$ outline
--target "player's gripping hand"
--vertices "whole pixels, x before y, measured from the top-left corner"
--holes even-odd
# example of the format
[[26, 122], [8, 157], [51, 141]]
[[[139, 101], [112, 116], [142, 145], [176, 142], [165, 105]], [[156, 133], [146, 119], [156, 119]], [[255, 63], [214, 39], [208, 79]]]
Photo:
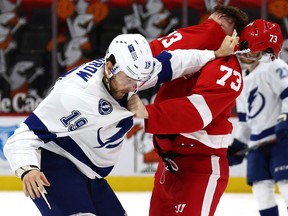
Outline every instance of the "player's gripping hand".
[[279, 117], [277, 119], [277, 123], [275, 127], [275, 131], [277, 144], [288, 144], [288, 114], [286, 113], [279, 115]]
[[232, 144], [229, 146], [228, 147], [227, 151], [227, 155], [229, 166], [237, 165], [242, 163], [244, 158], [245, 158], [245, 154], [236, 154], [238, 153], [242, 150], [246, 149], [248, 147], [247, 144], [245, 144], [241, 142], [236, 139], [234, 139]]
[[133, 113], [135, 117], [141, 118], [145, 119], [148, 118], [148, 113], [145, 107], [145, 106], [138, 95], [136, 93], [129, 98], [127, 105], [128, 110]]
[[50, 184], [46, 177], [45, 177], [44, 173], [39, 170], [34, 169], [25, 174], [22, 179], [22, 184], [24, 193], [28, 198], [29, 196], [33, 199], [42, 197], [40, 192], [44, 192], [45, 190], [44, 185], [46, 186], [50, 186]]
[[225, 57], [233, 54], [234, 52], [235, 47], [238, 43], [239, 41], [239, 37], [237, 36], [232, 36], [226, 35], [219, 49], [214, 52], [215, 53], [215, 57], [217, 58], [221, 57]]

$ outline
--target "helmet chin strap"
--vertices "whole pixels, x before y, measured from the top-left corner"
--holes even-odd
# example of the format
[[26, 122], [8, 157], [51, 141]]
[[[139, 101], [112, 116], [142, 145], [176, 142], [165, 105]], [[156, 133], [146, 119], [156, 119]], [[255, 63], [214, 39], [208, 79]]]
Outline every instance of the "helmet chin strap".
[[111, 79], [113, 75], [111, 72], [109, 73], [106, 67], [106, 64], [105, 66], [105, 71], [104, 69], [105, 74], [104, 81], [106, 84], [108, 89], [111, 90], [110, 84], [111, 80]]

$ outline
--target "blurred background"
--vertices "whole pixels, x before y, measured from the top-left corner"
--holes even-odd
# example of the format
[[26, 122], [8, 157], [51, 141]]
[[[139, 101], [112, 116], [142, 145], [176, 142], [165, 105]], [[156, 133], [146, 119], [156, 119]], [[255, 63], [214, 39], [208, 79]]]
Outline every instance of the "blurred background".
[[[3, 146], [7, 139], [24, 119], [31, 113], [47, 94], [58, 76], [76, 66], [93, 59], [105, 57], [105, 52], [112, 39], [117, 35], [123, 33], [141, 33], [149, 40], [168, 34], [177, 28], [197, 24], [206, 20], [215, 5], [220, 4], [236, 6], [247, 12], [251, 21], [261, 18], [280, 24], [285, 41], [280, 56], [288, 63], [288, 0], [225, 0], [221, 1], [211, 0], [114, 0], [0, 0], [0, 190], [21, 190], [21, 183], [12, 173], [2, 151]], [[115, 191], [151, 191], [153, 183], [153, 175], [155, 171], [158, 159], [154, 152], [150, 135], [143, 132], [143, 123], [136, 121], [132, 130], [128, 133], [119, 162], [108, 179]], [[250, 192], [250, 188], [246, 185], [245, 174], [245, 162], [240, 165], [231, 168], [231, 176], [228, 187], [226, 192]], [[141, 97], [146, 104], [152, 103], [158, 89], [157, 87], [140, 93]], [[237, 127], [237, 119], [235, 115], [231, 120]]]

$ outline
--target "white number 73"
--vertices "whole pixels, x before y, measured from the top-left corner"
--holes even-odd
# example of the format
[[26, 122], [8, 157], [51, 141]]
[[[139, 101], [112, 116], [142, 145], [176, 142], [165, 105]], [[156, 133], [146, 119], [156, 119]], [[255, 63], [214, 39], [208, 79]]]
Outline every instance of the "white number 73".
[[232, 75], [236, 76], [237, 77], [236, 82], [231, 82], [230, 87], [237, 92], [238, 92], [241, 86], [241, 79], [242, 81], [241, 73], [223, 65], [221, 65], [220, 70], [224, 72], [226, 72], [221, 78], [216, 81], [216, 83], [222, 86], [224, 86], [225, 85], [228, 78]]
[[276, 35], [270, 34], [270, 42], [272, 42], [277, 43], [278, 37]]

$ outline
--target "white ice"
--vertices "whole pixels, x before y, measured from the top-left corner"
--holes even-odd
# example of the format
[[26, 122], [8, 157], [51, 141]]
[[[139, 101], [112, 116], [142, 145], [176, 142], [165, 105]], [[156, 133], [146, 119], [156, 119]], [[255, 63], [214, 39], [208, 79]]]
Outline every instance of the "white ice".
[[[252, 195], [251, 194], [229, 193], [225, 193], [222, 198], [219, 204], [217, 212], [214, 216], [259, 216], [256, 203]], [[22, 192], [10, 192], [2, 191], [0, 194], [0, 216], [40, 216], [40, 213], [29, 198], [26, 198]], [[117, 195], [122, 203], [124, 207], [127, 211], [129, 216], [148, 216], [149, 201], [150, 197], [150, 192], [117, 192]], [[280, 216], [288, 216], [288, 214], [283, 200], [280, 195], [276, 195], [279, 208]]]

